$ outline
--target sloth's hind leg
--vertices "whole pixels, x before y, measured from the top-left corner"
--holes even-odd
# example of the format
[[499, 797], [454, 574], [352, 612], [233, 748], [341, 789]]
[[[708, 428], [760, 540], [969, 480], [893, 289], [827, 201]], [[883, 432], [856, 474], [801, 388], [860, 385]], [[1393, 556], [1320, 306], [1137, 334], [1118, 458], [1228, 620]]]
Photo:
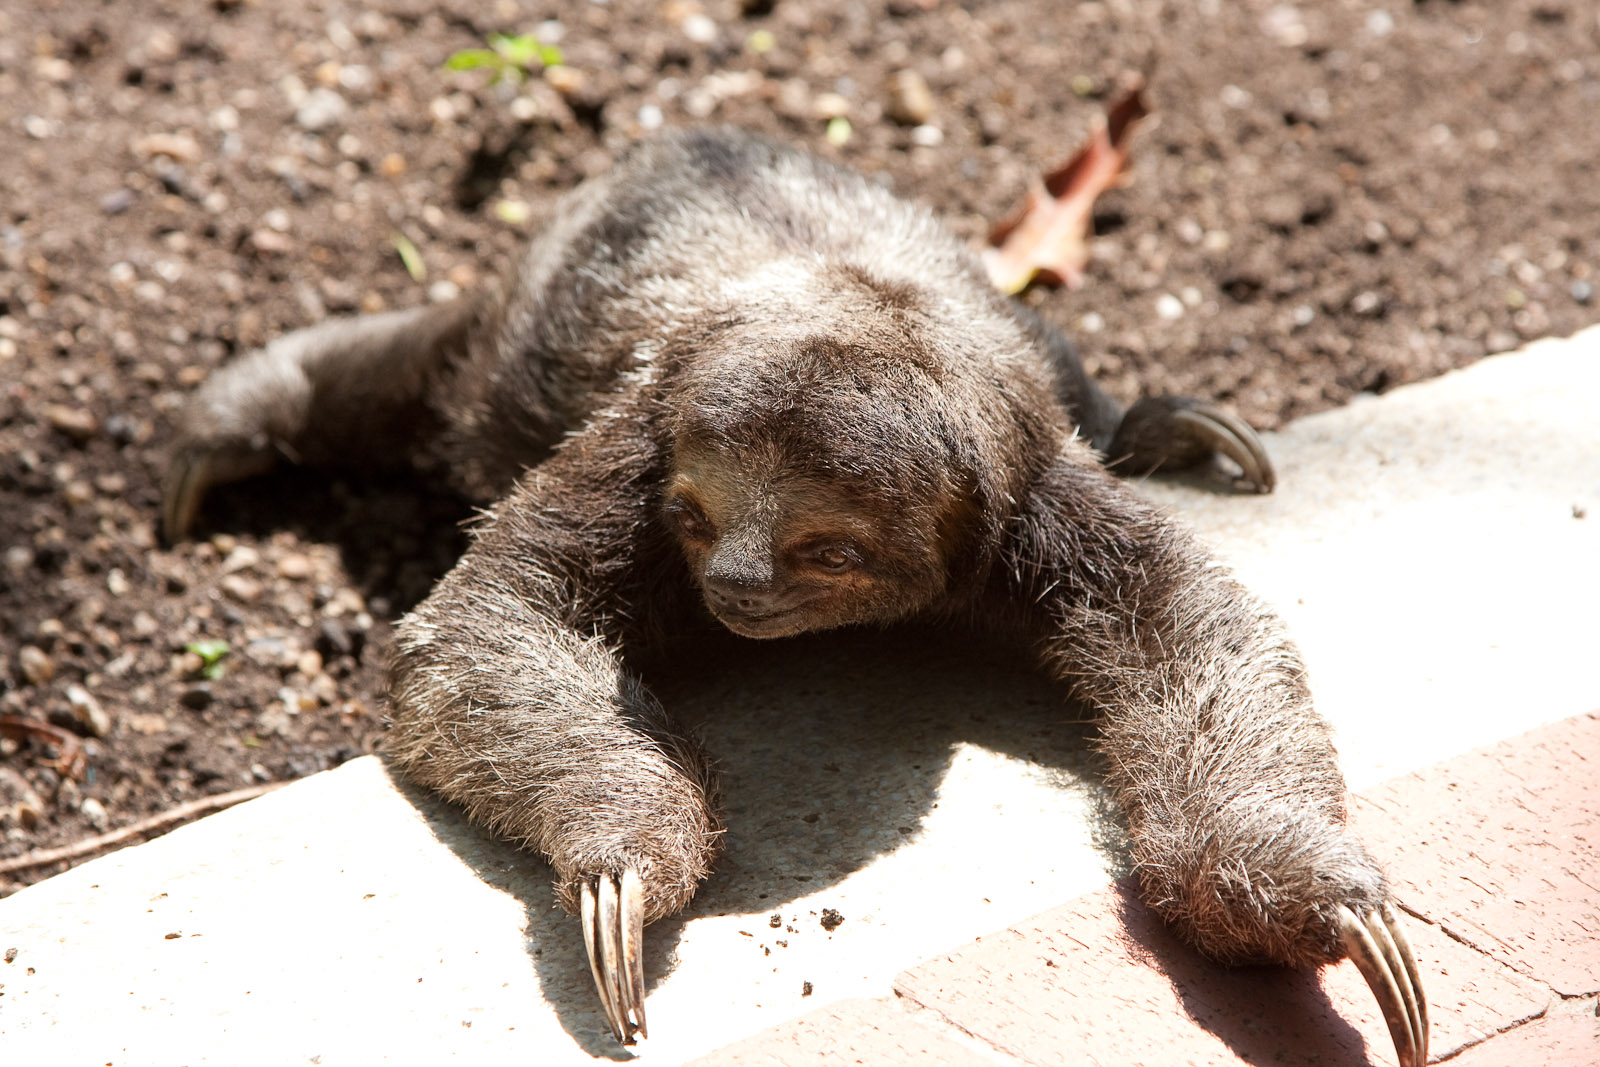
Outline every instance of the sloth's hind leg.
[[440, 305], [326, 322], [288, 334], [215, 372], [189, 401], [182, 415], [164, 490], [163, 529], [169, 541], [187, 536], [208, 488], [264, 472], [280, 461], [360, 467], [384, 466], [415, 453], [417, 445], [438, 431], [437, 421], [426, 400], [427, 389], [449, 362], [462, 358], [478, 304], [466, 299]]

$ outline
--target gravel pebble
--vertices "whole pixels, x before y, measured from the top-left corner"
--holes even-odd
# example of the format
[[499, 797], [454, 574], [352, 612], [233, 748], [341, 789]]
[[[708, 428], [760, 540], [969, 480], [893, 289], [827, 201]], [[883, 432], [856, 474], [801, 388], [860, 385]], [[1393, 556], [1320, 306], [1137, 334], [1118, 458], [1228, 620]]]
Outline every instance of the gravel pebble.
[[343, 96], [330, 88], [321, 87], [309, 91], [296, 109], [295, 121], [303, 130], [318, 132], [344, 123], [350, 114], [350, 106]]
[[904, 69], [895, 73], [891, 80], [886, 106], [886, 114], [894, 121], [906, 126], [920, 126], [927, 123], [933, 112], [935, 104], [933, 95], [925, 79], [916, 70]]
[[86, 409], [57, 404], [52, 404], [45, 409], [46, 418], [52, 428], [79, 442], [85, 441], [93, 437], [99, 430], [99, 423], [93, 414]]
[[260, 598], [264, 588], [262, 582], [241, 574], [231, 574], [223, 577], [219, 582], [220, 588], [232, 598], [243, 603], [252, 603]]
[[67, 688], [66, 695], [74, 717], [96, 737], [104, 737], [110, 733], [112, 726], [111, 717], [91, 694], [81, 686], [74, 685]]
[[80, 803], [79, 810], [89, 822], [96, 831], [103, 831], [109, 826], [109, 814], [101, 802], [92, 797], [86, 797]]
[[102, 213], [108, 215], [118, 215], [132, 207], [137, 202], [138, 196], [133, 190], [126, 188], [121, 188], [105, 195], [99, 200], [99, 208]]
[[18, 651], [18, 664], [25, 680], [36, 686], [47, 684], [55, 675], [56, 666], [52, 657], [36, 646], [26, 645]]

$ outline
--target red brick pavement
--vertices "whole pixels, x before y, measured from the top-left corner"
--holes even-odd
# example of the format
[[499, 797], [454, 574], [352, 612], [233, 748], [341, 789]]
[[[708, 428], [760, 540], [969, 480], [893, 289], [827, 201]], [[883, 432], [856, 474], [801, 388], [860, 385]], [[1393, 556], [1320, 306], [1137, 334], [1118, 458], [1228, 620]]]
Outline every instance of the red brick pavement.
[[1388, 782], [1356, 799], [1352, 814], [1358, 833], [1383, 860], [1401, 900], [1463, 941], [1567, 996], [1600, 994], [1600, 712], [1569, 719]]

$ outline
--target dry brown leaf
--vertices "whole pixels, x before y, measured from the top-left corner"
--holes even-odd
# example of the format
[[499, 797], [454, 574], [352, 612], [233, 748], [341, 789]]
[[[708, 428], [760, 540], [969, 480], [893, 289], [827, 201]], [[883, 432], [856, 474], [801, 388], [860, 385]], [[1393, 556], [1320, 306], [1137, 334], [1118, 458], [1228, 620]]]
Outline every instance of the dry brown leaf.
[[1064, 284], [1074, 288], [1082, 284], [1087, 259], [1093, 203], [1102, 192], [1116, 185], [1126, 165], [1129, 139], [1133, 126], [1148, 113], [1141, 82], [1128, 90], [1108, 110], [1106, 117], [1072, 158], [1032, 187], [1022, 207], [992, 229], [983, 258], [992, 283], [1006, 293], [1018, 293], [1034, 281], [1053, 286]]

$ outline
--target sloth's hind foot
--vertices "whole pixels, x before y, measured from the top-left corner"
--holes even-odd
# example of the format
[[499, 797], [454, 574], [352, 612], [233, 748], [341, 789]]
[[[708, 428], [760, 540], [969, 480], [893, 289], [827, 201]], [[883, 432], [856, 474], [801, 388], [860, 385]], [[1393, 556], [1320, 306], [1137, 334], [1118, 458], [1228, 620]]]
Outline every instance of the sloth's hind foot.
[[645, 1016], [642, 935], [645, 908], [641, 878], [635, 869], [627, 868], [619, 874], [605, 873], [583, 880], [580, 887], [580, 918], [593, 978], [612, 1033], [622, 1045], [631, 1045], [648, 1036]]
[[186, 538], [193, 529], [200, 505], [209, 488], [265, 473], [274, 466], [276, 455], [264, 441], [258, 445], [242, 444], [231, 447], [211, 448], [195, 445], [181, 446], [170, 459], [164, 482], [161, 520], [163, 535], [169, 544]]
[[1220, 454], [1238, 465], [1243, 479], [1261, 493], [1271, 492], [1277, 482], [1274, 467], [1257, 433], [1238, 416], [1215, 405], [1191, 398], [1166, 396], [1143, 398], [1127, 411], [1107, 451], [1108, 467], [1132, 474], [1144, 474], [1159, 470], [1173, 470], [1196, 466]]
[[1345, 906], [1340, 907], [1338, 917], [1340, 937], [1344, 948], [1374, 993], [1394, 1041], [1399, 1067], [1424, 1067], [1428, 1057], [1428, 1029], [1427, 1006], [1413, 952], [1393, 908], [1386, 903], [1361, 915]]

